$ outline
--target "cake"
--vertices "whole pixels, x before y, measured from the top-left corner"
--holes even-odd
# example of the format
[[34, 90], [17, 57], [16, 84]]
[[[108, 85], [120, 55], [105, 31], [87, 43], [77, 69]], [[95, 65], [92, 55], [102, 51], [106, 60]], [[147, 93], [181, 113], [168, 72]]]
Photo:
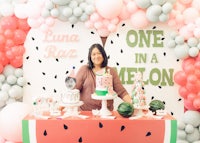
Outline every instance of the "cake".
[[115, 95], [115, 92], [113, 90], [113, 85], [112, 74], [111, 76], [110, 71], [108, 68], [107, 72], [106, 72], [102, 74], [96, 74], [96, 83], [95, 94], [98, 96]]
[[74, 89], [76, 83], [75, 72], [75, 68], [74, 66], [70, 72], [69, 76], [67, 76], [65, 80], [65, 84], [67, 88], [67, 90], [63, 93], [61, 94], [62, 102], [65, 104], [76, 104], [80, 102], [80, 91], [78, 89]]
[[132, 92], [132, 100], [134, 107], [139, 108], [146, 108], [147, 104], [146, 103], [146, 98], [145, 94], [144, 85], [142, 74], [143, 73], [138, 72], [140, 73], [136, 73], [135, 75], [133, 87]]
[[76, 104], [80, 102], [80, 91], [77, 89], [70, 89], [72, 90], [67, 90], [66, 93], [62, 93], [61, 98], [62, 98], [62, 102], [65, 104]]

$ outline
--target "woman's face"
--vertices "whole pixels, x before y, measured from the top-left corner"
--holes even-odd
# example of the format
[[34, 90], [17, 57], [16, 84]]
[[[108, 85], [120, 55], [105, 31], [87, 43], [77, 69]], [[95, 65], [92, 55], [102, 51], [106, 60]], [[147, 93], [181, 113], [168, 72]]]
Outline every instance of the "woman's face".
[[91, 59], [95, 67], [98, 66], [102, 67], [101, 66], [101, 64], [102, 64], [104, 59], [103, 58], [102, 54], [101, 53], [98, 49], [99, 48], [94, 48], [91, 53]]

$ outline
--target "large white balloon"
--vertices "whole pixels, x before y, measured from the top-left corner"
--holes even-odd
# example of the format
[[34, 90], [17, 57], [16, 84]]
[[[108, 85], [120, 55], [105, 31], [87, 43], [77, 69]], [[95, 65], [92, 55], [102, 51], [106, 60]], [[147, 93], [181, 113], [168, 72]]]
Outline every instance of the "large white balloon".
[[32, 106], [29, 105], [21, 102], [14, 102], [16, 103], [11, 103], [4, 107], [0, 113], [0, 135], [6, 139], [12, 141], [17, 142], [21, 142], [22, 140], [22, 127], [21, 123], [22, 121], [25, 116], [33, 111]]

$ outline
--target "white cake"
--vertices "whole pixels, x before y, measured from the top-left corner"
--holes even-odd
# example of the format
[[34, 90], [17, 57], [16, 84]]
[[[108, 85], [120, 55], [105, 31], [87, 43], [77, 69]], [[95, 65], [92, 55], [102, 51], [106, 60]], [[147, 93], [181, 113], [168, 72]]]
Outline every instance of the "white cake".
[[62, 102], [65, 104], [75, 104], [80, 102], [80, 91], [76, 89], [72, 89], [74, 90], [67, 90], [65, 94], [64, 92], [61, 96], [62, 96], [61, 99], [62, 97]]

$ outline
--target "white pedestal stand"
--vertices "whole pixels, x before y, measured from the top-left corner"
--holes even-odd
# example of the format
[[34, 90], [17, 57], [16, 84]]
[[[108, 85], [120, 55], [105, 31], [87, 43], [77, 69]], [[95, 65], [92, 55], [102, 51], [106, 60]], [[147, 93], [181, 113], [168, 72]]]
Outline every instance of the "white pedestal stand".
[[98, 96], [94, 94], [92, 94], [92, 99], [98, 100], [102, 100], [101, 101], [102, 106], [101, 104], [100, 114], [99, 112], [100, 116], [107, 116], [112, 115], [112, 113], [107, 107], [107, 100], [112, 100], [117, 97], [116, 95], [112, 95], [102, 96]]
[[79, 101], [78, 103], [69, 104], [63, 103], [60, 105], [65, 107], [64, 111], [65, 110], [66, 110], [64, 114], [64, 116], [78, 116], [79, 114], [78, 107], [82, 105], [83, 105], [83, 101]]
[[134, 105], [134, 109], [136, 109], [137, 110], [136, 115], [139, 116], [144, 116], [145, 115], [144, 111], [146, 110], [147, 111], [148, 110], [148, 106], [141, 107], [137, 106]]

